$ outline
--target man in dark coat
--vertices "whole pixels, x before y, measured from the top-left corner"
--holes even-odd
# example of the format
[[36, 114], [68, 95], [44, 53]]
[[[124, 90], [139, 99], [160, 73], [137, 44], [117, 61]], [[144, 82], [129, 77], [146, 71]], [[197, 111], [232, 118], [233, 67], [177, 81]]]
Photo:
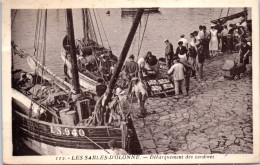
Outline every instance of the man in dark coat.
[[197, 45], [197, 50], [196, 65], [196, 72], [198, 75], [198, 81], [201, 81], [203, 78], [203, 66], [205, 58], [204, 55], [204, 48], [202, 44], [203, 43], [201, 43]]
[[173, 49], [173, 45], [170, 43], [168, 39], [167, 39], [164, 41], [166, 45], [165, 52], [166, 65], [169, 70], [171, 66], [171, 62], [173, 58], [174, 53]]

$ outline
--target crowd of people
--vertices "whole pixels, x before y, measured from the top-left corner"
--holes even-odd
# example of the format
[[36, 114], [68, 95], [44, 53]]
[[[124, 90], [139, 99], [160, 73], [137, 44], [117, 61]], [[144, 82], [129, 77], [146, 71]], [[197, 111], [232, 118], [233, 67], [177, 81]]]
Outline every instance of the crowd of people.
[[190, 43], [185, 39], [183, 33], [178, 43], [175, 54], [173, 50], [173, 46], [168, 39], [164, 41], [166, 45], [165, 52], [165, 56], [168, 73], [174, 81], [175, 89], [175, 98], [179, 98], [180, 88], [184, 95], [188, 95], [189, 87], [190, 77], [193, 77], [199, 81], [199, 82], [203, 80], [203, 67], [205, 59], [209, 59], [214, 57], [218, 53], [226, 53], [239, 52], [240, 59], [239, 62], [245, 65], [249, 63], [249, 57], [252, 53], [251, 36], [246, 20], [243, 16], [240, 23], [233, 24], [229, 24], [229, 30], [227, 25], [222, 26], [218, 24], [216, 25], [211, 25], [211, 28], [208, 32], [205, 26], [200, 25], [198, 31], [195, 31], [190, 34]]
[[[203, 80], [204, 73], [203, 72], [204, 63], [205, 59], [211, 59], [219, 53], [230, 53], [239, 51], [240, 57], [239, 63], [248, 64], [248, 58], [251, 52], [252, 46], [250, 42], [250, 30], [248, 27], [246, 19], [243, 17], [240, 22], [235, 24], [223, 25], [218, 24], [214, 25], [211, 25], [210, 30], [207, 30], [206, 26], [200, 25], [197, 30], [190, 33], [190, 41], [188, 41], [182, 33], [175, 51], [172, 43], [167, 39], [164, 40], [165, 46], [165, 62], [167, 70], [165, 74], [168, 74], [169, 80], [174, 83], [175, 91], [175, 98], [180, 98], [182, 93], [185, 97], [189, 95], [190, 78], [192, 77], [199, 82]], [[123, 75], [125, 81], [124, 85], [118, 85], [118, 91], [127, 88], [127, 92], [128, 98], [135, 96], [137, 97], [141, 110], [140, 117], [145, 117], [147, 112], [144, 105], [148, 96], [147, 87], [143, 78], [143, 75], [147, 75], [147, 72], [154, 70], [158, 75], [157, 61], [158, 63], [157, 57], [155, 56], [149, 51], [146, 55], [136, 60], [133, 54], [129, 56], [129, 60], [127, 60], [122, 70]], [[98, 63], [95, 58], [90, 58], [93, 56], [91, 50], [82, 50], [83, 54], [80, 60], [79, 70], [82, 72], [85, 71], [82, 68], [86, 69], [86, 65], [88, 71], [99, 70], [105, 81], [109, 81], [110, 77], [114, 70], [116, 61], [112, 65], [108, 62], [111, 57], [112, 53], [103, 54]], [[98, 64], [99, 68], [95, 68]]]
[[[165, 62], [169, 79], [174, 83], [175, 89], [175, 94], [174, 98], [180, 98], [182, 93], [184, 97], [189, 95], [190, 77], [192, 77], [199, 82], [203, 80], [204, 73], [203, 72], [204, 63], [205, 59], [210, 59], [220, 53], [226, 53], [239, 52], [240, 58], [239, 63], [248, 64], [248, 58], [251, 53], [252, 47], [250, 40], [251, 35], [245, 18], [241, 18], [241, 22], [235, 24], [223, 25], [218, 24], [216, 25], [211, 25], [210, 29], [208, 32], [206, 26], [200, 25], [198, 30], [190, 33], [190, 41], [188, 41], [183, 34], [180, 37], [176, 51], [174, 51], [174, 45], [167, 39], [164, 40], [165, 46]], [[146, 113], [144, 105], [147, 95], [146, 87], [143, 81], [143, 74], [153, 67], [153, 65], [157, 62], [157, 58], [149, 51], [145, 56], [138, 59], [136, 63], [134, 59], [134, 55], [130, 55], [128, 60], [124, 66], [124, 71], [128, 81], [128, 94], [134, 93], [139, 100], [141, 112], [141, 117], [145, 117]], [[148, 63], [149, 69], [146, 68]]]

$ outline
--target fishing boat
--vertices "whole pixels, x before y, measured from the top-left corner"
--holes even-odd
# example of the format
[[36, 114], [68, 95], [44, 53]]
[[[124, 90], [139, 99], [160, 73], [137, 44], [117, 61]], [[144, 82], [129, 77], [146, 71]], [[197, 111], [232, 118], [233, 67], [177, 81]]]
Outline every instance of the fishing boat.
[[[77, 59], [79, 65], [81, 59], [90, 59], [92, 56], [93, 62], [88, 62], [79, 72], [79, 80], [80, 84], [83, 88], [88, 89], [92, 88], [97, 85], [99, 80], [103, 80], [104, 83], [108, 84], [112, 72], [109, 72], [110, 70], [115, 64], [118, 60], [116, 56], [112, 54], [111, 48], [106, 48], [97, 42], [97, 34], [94, 27], [98, 27], [98, 23], [94, 26], [90, 10], [88, 9], [82, 9], [84, 39], [80, 40], [76, 40], [78, 51]], [[174, 90], [174, 84], [168, 80], [166, 73], [166, 62], [159, 61], [157, 67], [155, 70], [159, 71], [156, 74], [154, 70], [149, 71], [146, 76], [145, 74], [143, 77], [148, 90], [149, 96], [159, 96], [173, 94]], [[66, 46], [68, 43], [66, 36], [63, 42], [64, 51], [61, 52], [61, 57], [64, 62], [64, 73], [70, 80], [72, 76], [71, 70], [72, 66], [69, 59], [69, 55], [66, 51]], [[138, 10], [140, 8], [122, 8], [122, 11], [131, 11], [134, 15]], [[145, 8], [143, 12], [153, 12], [158, 11], [158, 8]], [[107, 73], [101, 73], [99, 67], [103, 65], [107, 66], [102, 70]], [[147, 24], [148, 16], [150, 15], [147, 15], [146, 25]], [[149, 76], [155, 74], [158, 76]], [[95, 92], [93, 89], [91, 92]], [[91, 13], [95, 13], [94, 11]]]
[[[81, 89], [79, 83], [79, 77], [77, 68], [76, 49], [74, 35], [72, 9], [66, 9], [67, 25], [67, 35], [70, 43], [69, 54], [72, 66], [71, 71], [73, 80], [71, 84], [60, 78], [49, 70], [45, 65], [46, 44], [47, 20], [47, 10], [45, 10], [44, 27], [43, 37], [36, 38], [46, 38], [40, 47], [38, 42], [37, 48], [42, 47], [43, 52], [33, 56], [28, 56], [27, 59], [30, 67], [34, 68], [34, 73], [28, 73], [21, 70], [16, 70], [12, 72], [12, 98], [13, 138], [18, 138], [27, 146], [34, 151], [41, 155], [59, 155], [80, 154], [85, 153], [91, 155], [104, 155], [114, 153], [109, 147], [108, 142], [113, 139], [116, 141], [117, 147], [125, 151], [129, 151], [129, 141], [132, 139], [129, 133], [128, 120], [127, 115], [125, 120], [114, 120], [110, 123], [106, 122], [109, 114], [108, 104], [112, 99], [112, 93], [118, 76], [123, 64], [137, 28], [142, 16], [143, 9], [140, 9], [137, 13], [124, 47], [120, 56], [117, 66], [106, 91], [101, 97], [94, 99], [92, 94]], [[37, 18], [41, 19], [40, 15], [42, 15], [43, 10], [38, 10]], [[35, 57], [42, 55], [42, 63]]]
[[[83, 29], [84, 39], [78, 39], [75, 41], [77, 49], [77, 59], [79, 70], [79, 81], [81, 86], [85, 88], [90, 88], [97, 85], [100, 80], [107, 84], [112, 76], [112, 72], [110, 72], [110, 68], [114, 66], [117, 63], [118, 59], [112, 52], [110, 46], [107, 48], [103, 46], [103, 42], [100, 33], [100, 29], [98, 24], [95, 10], [93, 8], [93, 12], [95, 17], [93, 19], [90, 9], [82, 9], [82, 15]], [[64, 37], [63, 43], [64, 51], [61, 52], [61, 57], [64, 62], [64, 72], [69, 81], [72, 77], [71, 69], [72, 67], [69, 57], [70, 59], [69, 54], [67, 50], [68, 41], [68, 37]], [[102, 44], [98, 44], [98, 37], [100, 37], [100, 41]], [[83, 59], [86, 61], [84, 64], [80, 61]], [[99, 29], [97, 33], [95, 29]], [[96, 22], [96, 24], [93, 23]]]
[[248, 12], [247, 8], [244, 8], [244, 10], [240, 12], [230, 15], [228, 15], [229, 13], [230, 7], [227, 12], [227, 16], [223, 17], [221, 17], [222, 12], [223, 8], [221, 11], [220, 17], [217, 19], [211, 21], [211, 23], [219, 25], [223, 25], [224, 24], [228, 21], [236, 19], [241, 17], [245, 18], [248, 28], [249, 31], [252, 32], [252, 20], [247, 19], [248, 13]]
[[237, 13], [224, 17], [219, 18], [211, 21], [212, 23], [217, 24], [223, 24], [230, 20], [231, 20], [242, 17], [246, 17], [248, 14], [246, 8], [244, 11]]

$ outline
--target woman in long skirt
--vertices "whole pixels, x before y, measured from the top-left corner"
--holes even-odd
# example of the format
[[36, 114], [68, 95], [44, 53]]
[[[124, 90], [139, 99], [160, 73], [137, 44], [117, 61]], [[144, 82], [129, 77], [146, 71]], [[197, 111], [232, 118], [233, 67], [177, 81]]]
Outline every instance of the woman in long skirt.
[[216, 30], [214, 25], [211, 25], [210, 36], [209, 48], [210, 52], [210, 56], [215, 56], [215, 54], [218, 49], [218, 42], [217, 33], [218, 31]]

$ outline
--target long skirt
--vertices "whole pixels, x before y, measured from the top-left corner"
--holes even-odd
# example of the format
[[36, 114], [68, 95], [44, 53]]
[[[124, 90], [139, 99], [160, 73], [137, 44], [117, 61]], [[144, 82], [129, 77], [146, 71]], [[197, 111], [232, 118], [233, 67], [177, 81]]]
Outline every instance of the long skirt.
[[218, 41], [217, 37], [213, 37], [210, 39], [209, 46], [209, 50], [213, 51], [217, 51], [218, 49]]

